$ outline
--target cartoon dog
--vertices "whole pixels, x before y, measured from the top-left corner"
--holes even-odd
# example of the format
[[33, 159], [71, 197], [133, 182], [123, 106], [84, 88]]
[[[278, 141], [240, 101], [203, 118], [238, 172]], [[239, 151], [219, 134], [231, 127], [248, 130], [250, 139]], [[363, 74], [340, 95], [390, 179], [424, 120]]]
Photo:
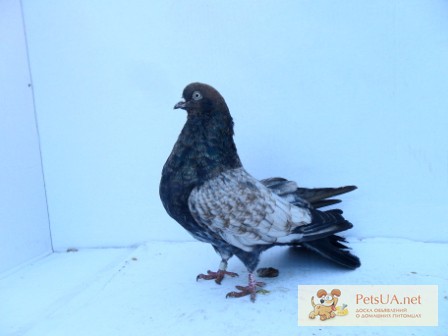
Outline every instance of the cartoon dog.
[[317, 316], [320, 316], [320, 320], [324, 321], [330, 318], [334, 318], [336, 316], [335, 312], [337, 303], [338, 302], [338, 298], [341, 294], [341, 291], [338, 289], [333, 289], [329, 295], [324, 289], [320, 289], [317, 293], [317, 296], [320, 300], [320, 304], [315, 304], [314, 299], [314, 295], [311, 299], [311, 303], [314, 309], [314, 310], [309, 313], [309, 318], [313, 319]]

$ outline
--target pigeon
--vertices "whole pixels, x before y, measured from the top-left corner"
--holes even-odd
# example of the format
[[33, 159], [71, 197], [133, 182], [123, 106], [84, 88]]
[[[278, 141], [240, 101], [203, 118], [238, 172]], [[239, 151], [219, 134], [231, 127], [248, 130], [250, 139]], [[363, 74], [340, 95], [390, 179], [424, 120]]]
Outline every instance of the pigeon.
[[197, 82], [186, 85], [182, 95], [183, 99], [175, 105], [173, 109], [184, 109], [187, 113], [187, 120], [163, 168], [159, 189], [160, 198], [167, 213], [196, 239], [211, 245], [221, 258], [219, 269], [215, 272], [209, 271], [205, 274], [199, 274], [196, 279], [213, 280], [219, 285], [225, 276], [236, 277], [237, 273], [227, 271], [228, 260], [234, 255], [242, 261], [248, 272], [248, 286], [236, 286], [237, 290], [228, 293], [226, 297], [236, 298], [248, 295], [253, 303], [258, 293], [268, 292], [263, 289], [265, 283], [257, 281], [254, 273], [259, 262], [261, 253], [274, 246], [302, 246], [349, 269], [354, 269], [360, 266], [360, 260], [355, 255], [351, 254], [344, 238], [336, 234], [352, 228], [352, 224], [343, 217], [340, 209], [320, 210], [318, 209], [341, 201], [331, 197], [355, 190], [356, 186], [348, 186], [337, 188], [299, 188], [295, 182], [279, 177], [257, 180], [246, 171], [241, 163], [233, 137], [234, 133], [234, 123], [225, 100], [217, 90], [209, 85]]

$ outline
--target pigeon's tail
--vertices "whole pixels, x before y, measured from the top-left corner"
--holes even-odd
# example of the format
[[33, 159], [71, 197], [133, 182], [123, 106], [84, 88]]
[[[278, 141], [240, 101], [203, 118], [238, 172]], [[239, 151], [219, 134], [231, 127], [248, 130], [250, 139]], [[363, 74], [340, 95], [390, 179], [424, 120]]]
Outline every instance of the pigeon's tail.
[[343, 186], [345, 187], [331, 188], [297, 188], [296, 194], [302, 198], [306, 199], [315, 208], [319, 208], [339, 203], [342, 201], [338, 199], [332, 199], [331, 197], [343, 194], [357, 189], [357, 186]]
[[342, 216], [342, 210], [336, 209], [327, 211], [311, 210], [312, 217], [312, 221], [309, 225], [302, 226], [294, 230], [294, 233], [299, 233], [303, 236], [299, 239], [289, 241], [289, 245], [300, 245], [319, 254], [324, 257], [333, 261], [347, 268], [354, 269], [360, 266], [360, 262], [358, 258], [349, 252], [349, 248], [345, 245], [345, 239], [334, 234], [352, 228], [353, 225]]
[[325, 211], [313, 210], [315, 209], [339, 203], [342, 201], [333, 197], [358, 189], [356, 186], [347, 186], [336, 188], [299, 188], [295, 182], [282, 178], [277, 177], [267, 179], [261, 181], [264, 185], [286, 200], [295, 205], [309, 208], [313, 217], [312, 223], [298, 229], [303, 235], [302, 239], [294, 241], [290, 241], [288, 245], [299, 245], [317, 253], [324, 257], [350, 269], [354, 269], [360, 267], [360, 262], [359, 258], [349, 252], [349, 248], [344, 244], [346, 239], [334, 234], [350, 229], [353, 225], [342, 216], [342, 211], [338, 209]]
[[291, 203], [298, 206], [307, 206], [306, 202], [313, 208], [319, 208], [339, 203], [342, 200], [331, 198], [357, 189], [357, 186], [347, 186], [335, 188], [299, 188], [296, 183], [283, 178], [276, 177], [262, 180], [261, 182], [267, 187], [280, 196], [286, 199]]
[[305, 242], [301, 244], [308, 249], [317, 253], [324, 257], [350, 269], [355, 269], [361, 266], [360, 261], [358, 257], [350, 253], [349, 248], [345, 245], [346, 241], [344, 238], [337, 235], [332, 235], [322, 239], [311, 241]]
[[340, 232], [347, 230], [354, 226], [342, 216], [343, 211], [339, 209], [335, 209], [324, 211], [309, 209], [312, 219], [311, 223], [303, 226], [297, 227], [292, 233], [297, 233], [302, 235], [300, 242], [306, 242], [313, 241], [319, 239], [325, 238], [334, 234]]

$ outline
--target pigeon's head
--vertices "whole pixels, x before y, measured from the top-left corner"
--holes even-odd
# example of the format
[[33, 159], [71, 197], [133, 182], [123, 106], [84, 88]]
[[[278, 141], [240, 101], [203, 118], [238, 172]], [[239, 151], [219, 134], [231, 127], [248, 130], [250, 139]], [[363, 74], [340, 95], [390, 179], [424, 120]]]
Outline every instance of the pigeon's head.
[[183, 100], [177, 103], [174, 107], [174, 109], [183, 109], [187, 111], [188, 115], [201, 116], [206, 117], [211, 116], [215, 113], [223, 113], [228, 114], [228, 108], [221, 94], [214, 88], [206, 84], [195, 82], [186, 86], [183, 92]]

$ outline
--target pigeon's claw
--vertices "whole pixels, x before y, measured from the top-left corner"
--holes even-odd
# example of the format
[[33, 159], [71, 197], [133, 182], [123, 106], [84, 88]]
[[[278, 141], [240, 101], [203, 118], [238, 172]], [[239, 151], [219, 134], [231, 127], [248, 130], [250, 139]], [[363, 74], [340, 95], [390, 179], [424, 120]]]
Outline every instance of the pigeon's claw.
[[249, 276], [249, 282], [248, 286], [236, 286], [236, 288], [240, 291], [235, 291], [229, 292], [226, 296], [226, 298], [238, 298], [249, 295], [252, 302], [255, 302], [257, 292], [258, 293], [264, 294], [269, 293], [269, 291], [262, 289], [257, 289], [257, 287], [262, 287], [266, 284], [263, 282], [259, 282], [255, 281], [255, 279], [252, 273], [250, 273]]
[[233, 272], [229, 272], [221, 269], [216, 272], [213, 272], [209, 270], [208, 269], [207, 274], [199, 274], [196, 278], [196, 282], [200, 279], [209, 280], [215, 280], [216, 284], [221, 284], [222, 280], [224, 279], [225, 275], [227, 275], [231, 277], [235, 277], [239, 275], [238, 274]]

